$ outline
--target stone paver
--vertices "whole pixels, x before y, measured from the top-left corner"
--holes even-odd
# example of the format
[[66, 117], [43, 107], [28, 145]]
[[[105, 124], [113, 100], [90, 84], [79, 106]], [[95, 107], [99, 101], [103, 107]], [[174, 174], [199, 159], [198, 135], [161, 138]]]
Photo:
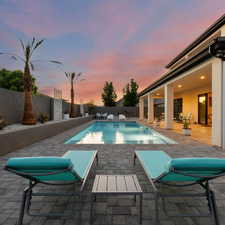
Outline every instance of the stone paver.
[[[161, 133], [178, 142], [178, 145], [65, 145], [64, 142], [73, 135], [88, 124], [75, 128], [55, 136], [36, 143], [30, 146], [0, 157], [0, 224], [9, 225], [14, 225], [18, 217], [22, 191], [27, 184], [26, 180], [2, 170], [9, 157], [38, 156], [61, 156], [68, 150], [80, 150], [97, 149], [99, 152], [100, 163], [94, 172], [97, 174], [136, 174], [144, 192], [143, 199], [143, 225], [149, 225], [154, 224], [153, 220], [154, 216], [154, 207], [152, 191], [151, 187], [139, 163], [134, 168], [132, 162], [132, 157], [135, 150], [163, 150], [173, 157], [205, 157], [225, 157], [225, 151], [219, 148], [203, 144], [182, 135], [167, 130], [157, 129]], [[134, 225], [138, 224], [138, 211], [134, 203], [132, 196], [122, 196], [110, 197], [102, 196], [97, 199], [94, 208], [95, 212], [94, 225], [103, 225], [111, 224], [120, 225], [125, 224]], [[75, 200], [74, 204], [75, 210], [74, 218], [44, 218], [25, 216], [23, 225], [84, 225], [89, 224], [90, 206], [90, 193], [94, 178], [93, 173], [85, 188], [85, 192], [81, 201]], [[58, 197], [37, 197], [34, 199], [33, 210], [36, 212], [44, 212], [59, 211], [70, 212], [73, 199]], [[168, 208], [170, 213], [189, 212], [205, 212], [207, 209], [204, 199], [177, 199], [168, 200]], [[166, 217], [162, 211], [160, 213], [160, 221], [161, 225], [211, 225], [212, 223], [209, 218], [179, 218], [173, 219]], [[213, 182], [213, 188], [216, 192], [216, 197], [218, 201], [219, 213], [221, 225], [225, 225], [225, 217], [224, 213], [225, 207], [225, 178], [219, 178]], [[41, 185], [35, 189], [42, 190], [52, 191], [59, 190], [73, 190], [69, 187], [52, 187]], [[174, 193], [174, 189], [166, 187], [165, 191]], [[193, 187], [187, 189], [193, 191]]]

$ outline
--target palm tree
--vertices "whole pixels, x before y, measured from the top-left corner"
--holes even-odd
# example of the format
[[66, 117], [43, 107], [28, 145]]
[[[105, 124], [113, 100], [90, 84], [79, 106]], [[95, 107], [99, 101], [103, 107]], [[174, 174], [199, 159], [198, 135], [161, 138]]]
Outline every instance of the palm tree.
[[71, 96], [70, 112], [70, 117], [73, 118], [77, 115], [75, 115], [74, 106], [74, 83], [81, 77], [82, 73], [74, 73], [76, 72], [69, 73], [65, 72], [66, 77], [68, 78], [71, 86], [71, 92], [70, 90]]
[[[22, 57], [16, 54], [12, 53], [8, 53], [0, 52], [0, 55], [7, 55], [11, 56], [11, 58], [15, 60], [19, 60], [23, 62], [24, 66], [23, 82], [24, 84], [24, 111], [23, 116], [22, 123], [26, 125], [32, 125], [36, 124], [36, 120], [35, 116], [33, 112], [32, 95], [32, 77], [29, 69], [34, 70], [34, 66], [33, 62], [36, 60], [31, 60], [34, 52], [39, 46], [43, 43], [44, 39], [40, 40], [36, 40], [34, 36], [31, 42], [27, 41], [26, 45], [21, 39], [20, 42], [23, 52], [23, 56]], [[60, 64], [62, 64], [60, 62], [52, 60], [48, 61], [50, 62]]]

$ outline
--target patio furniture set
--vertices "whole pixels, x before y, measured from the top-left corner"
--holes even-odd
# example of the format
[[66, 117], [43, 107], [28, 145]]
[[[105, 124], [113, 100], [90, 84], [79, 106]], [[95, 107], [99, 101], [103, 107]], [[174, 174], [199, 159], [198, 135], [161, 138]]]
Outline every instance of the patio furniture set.
[[[112, 114], [104, 113], [96, 113], [95, 118], [101, 120], [113, 120], [115, 119], [115, 115], [111, 113]], [[123, 114], [119, 114], [118, 117], [119, 120], [125, 120], [126, 118], [127, 117]]]
[[[225, 175], [225, 159], [213, 158], [172, 158], [162, 151], [135, 151], [134, 156], [134, 167], [137, 158], [138, 159], [148, 178], [154, 192], [155, 210], [155, 224], [159, 224], [159, 200], [162, 199], [162, 208], [167, 216], [177, 217], [196, 217], [205, 216], [211, 217], [215, 225], [219, 225], [219, 221], [214, 193], [210, 187], [210, 181], [217, 178]], [[62, 196], [81, 197], [83, 192], [84, 187], [90, 173], [91, 169], [95, 164], [98, 165], [98, 152], [94, 150], [92, 151], [74, 151], [67, 151], [62, 157], [38, 157], [10, 158], [7, 162], [5, 168], [6, 170], [29, 180], [29, 186], [23, 190], [23, 194], [18, 222], [18, 225], [22, 225], [25, 210], [29, 215], [36, 216], [66, 216], [63, 214], [58, 214], [35, 213], [30, 211], [31, 202], [32, 196]], [[133, 195], [136, 202], [136, 196], [139, 195], [139, 223], [142, 223], [142, 207], [143, 192], [139, 183], [136, 175], [123, 175], [96, 175], [92, 189], [91, 198], [90, 223], [93, 223], [93, 211], [94, 203], [99, 195]], [[208, 201], [209, 214], [181, 215], [168, 215], [165, 203], [165, 199], [176, 197], [203, 197]], [[41, 193], [34, 192], [33, 188], [38, 184], [53, 185], [74, 185], [80, 183], [80, 190], [76, 192], [66, 193]], [[183, 193], [182, 187], [192, 186], [197, 185], [204, 191], [197, 193]], [[158, 188], [162, 185], [171, 186], [176, 188], [176, 194], [165, 194]]]

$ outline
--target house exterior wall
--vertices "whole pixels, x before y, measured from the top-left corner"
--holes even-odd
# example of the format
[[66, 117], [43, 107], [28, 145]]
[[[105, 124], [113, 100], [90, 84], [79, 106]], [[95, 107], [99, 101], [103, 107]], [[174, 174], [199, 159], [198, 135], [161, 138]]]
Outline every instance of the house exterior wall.
[[[175, 95], [175, 98], [182, 98], [183, 100], [183, 114], [186, 115], [186, 114], [191, 112], [192, 114], [192, 122], [198, 122], [198, 95], [208, 93], [210, 94], [211, 92], [211, 85], [205, 87], [189, 90], [186, 91]], [[209, 109], [208, 114], [210, 114], [211, 113]], [[209, 108], [210, 110], [210, 107]]]

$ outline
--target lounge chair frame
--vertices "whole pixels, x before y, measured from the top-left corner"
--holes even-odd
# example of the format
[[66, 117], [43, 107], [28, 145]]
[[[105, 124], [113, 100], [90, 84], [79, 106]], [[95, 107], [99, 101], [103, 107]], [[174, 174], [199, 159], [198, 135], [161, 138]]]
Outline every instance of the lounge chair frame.
[[[31, 212], [32, 197], [37, 196], [49, 196], [53, 197], [54, 196], [61, 197], [66, 196], [70, 196], [74, 198], [77, 197], [81, 200], [81, 193], [82, 193], [88, 177], [89, 177], [90, 173], [90, 171], [95, 162], [97, 167], [99, 160], [97, 151], [93, 157], [93, 160], [87, 169], [87, 171], [86, 175], [83, 180], [74, 170], [73, 173], [81, 180], [77, 180], [70, 182], [62, 182], [64, 183], [58, 182], [48, 182], [35, 179], [34, 175], [35, 176], [48, 176], [58, 174], [69, 171], [71, 171], [71, 167], [69, 167], [65, 169], [52, 172], [44, 173], [29, 173], [19, 172], [10, 168], [6, 167], [4, 169], [15, 174], [23, 177], [27, 179], [29, 179], [29, 186], [28, 186], [23, 190], [22, 199], [20, 210], [19, 217], [17, 224], [18, 225], [22, 225], [23, 223], [24, 213], [26, 212], [29, 216], [48, 217], [58, 217], [56, 216], [65, 217], [69, 217], [74, 215], [74, 211], [70, 214], [60, 213], [35, 213]], [[57, 192], [53, 193], [47, 192], [33, 192], [33, 188], [38, 184], [41, 184], [57, 186], [72, 185], [74, 186], [74, 192], [67, 193], [65, 192]], [[76, 189], [76, 184], [80, 184], [81, 186], [79, 191], [75, 191]], [[73, 210], [74, 208], [74, 204], [72, 208]], [[73, 201], [73, 205], [74, 203], [76, 201]]]
[[[190, 182], [183, 184], [176, 184], [168, 182], [162, 181], [161, 179], [168, 174], [164, 174], [156, 179], [152, 179], [148, 174], [141, 160], [139, 160], [140, 163], [145, 172], [146, 175], [149, 181], [152, 186], [154, 191], [155, 213], [155, 224], [158, 225], [159, 223], [159, 201], [161, 198], [162, 202], [162, 208], [166, 216], [171, 217], [211, 217], [214, 224], [215, 225], [220, 225], [217, 209], [216, 201], [215, 197], [215, 193], [211, 190], [209, 182], [211, 180], [220, 177], [225, 176], [225, 171], [222, 173], [217, 175], [209, 176], [200, 176], [192, 174], [183, 173], [179, 171], [175, 170], [171, 171], [174, 173], [186, 176], [198, 178], [204, 178], [200, 181], [196, 181]], [[174, 214], [172, 215], [167, 212], [166, 204], [165, 199], [168, 198], [174, 198], [177, 197], [191, 197], [189, 198], [198, 197], [205, 197], [208, 202], [209, 213], [207, 214]], [[180, 187], [180, 188], [189, 186], [198, 185], [205, 191], [201, 192], [192, 194], [188, 193], [174, 194], [165, 194], [160, 191], [159, 188], [157, 188], [156, 184], [159, 184], [174, 187]], [[135, 152], [134, 155], [133, 162], [134, 166], [135, 166], [138, 155], [137, 156]]]

